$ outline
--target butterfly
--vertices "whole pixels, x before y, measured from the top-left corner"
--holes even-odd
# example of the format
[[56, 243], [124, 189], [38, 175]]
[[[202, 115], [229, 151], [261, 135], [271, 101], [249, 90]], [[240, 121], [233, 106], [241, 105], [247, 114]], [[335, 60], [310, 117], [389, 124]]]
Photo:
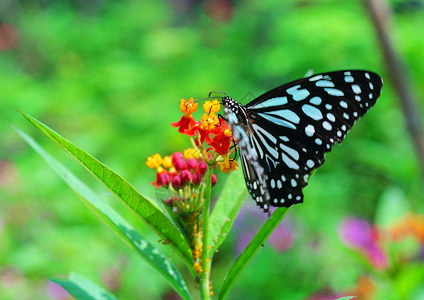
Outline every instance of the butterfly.
[[330, 152], [335, 143], [341, 143], [355, 122], [365, 114], [376, 102], [380, 95], [383, 83], [382, 78], [373, 72], [356, 70], [345, 70], [318, 74], [282, 85], [263, 94], [244, 106], [226, 95], [222, 100], [226, 120], [231, 127], [234, 138], [238, 145], [244, 177], [248, 191], [259, 207], [268, 213], [270, 206], [287, 207], [304, 202], [302, 190], [307, 184], [312, 171], [324, 164], [324, 153]]

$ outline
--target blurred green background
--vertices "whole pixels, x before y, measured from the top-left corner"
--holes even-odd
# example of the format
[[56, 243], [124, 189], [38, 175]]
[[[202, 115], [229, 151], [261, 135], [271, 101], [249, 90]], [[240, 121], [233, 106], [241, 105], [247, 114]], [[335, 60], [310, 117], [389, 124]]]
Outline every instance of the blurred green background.
[[[154, 198], [154, 188], [150, 184], [156, 174], [144, 164], [147, 157], [155, 153], [167, 155], [190, 146], [189, 140], [169, 125], [181, 117], [179, 102], [181, 98], [203, 98], [212, 90], [221, 90], [244, 103], [272, 88], [304, 76], [310, 69], [316, 73], [344, 69], [366, 69], [379, 73], [385, 80], [382, 96], [373, 109], [351, 131], [341, 147], [335, 147], [305, 190], [305, 204], [292, 207], [285, 223], [292, 241], [282, 249], [266, 244], [243, 274], [230, 295], [230, 299], [329, 299], [363, 288], [364, 277], [373, 291], [367, 294], [370, 299], [424, 299], [424, 271], [421, 241], [417, 238], [382, 246], [390, 261], [383, 269], [376, 268], [362, 253], [344, 245], [339, 232], [341, 222], [351, 216], [379, 225], [395, 222], [390, 216], [402, 217], [404, 212], [423, 213], [422, 177], [417, 157], [405, 125], [405, 119], [393, 90], [371, 20], [363, 1], [280, 1], [266, 0], [232, 1], [227, 0], [113, 1], [88, 0], [84, 1], [28, 1], [2, 0], [0, 7], [0, 299], [70, 299], [58, 287], [47, 281], [47, 277], [64, 277], [75, 271], [106, 287], [121, 299], [178, 299], [167, 284], [148, 266], [122, 243], [91, 213], [33, 150], [29, 148], [11, 127], [16, 126], [30, 134], [127, 218], [154, 243], [159, 239], [134, 217], [81, 167], [39, 133], [14, 110], [18, 108], [42, 121], [125, 177], [143, 194]], [[423, 1], [392, 1], [390, 3], [393, 16], [392, 31], [394, 44], [404, 63], [415, 98], [422, 99], [424, 92], [424, 9]], [[261, 225], [253, 200], [247, 200], [242, 218], [216, 257], [212, 283], [217, 289], [236, 256], [238, 244]], [[219, 174], [216, 196], [226, 177]], [[166, 254], [173, 255], [166, 246], [159, 246]], [[186, 269], [182, 268], [183, 275], [190, 280]], [[181, 266], [181, 262], [174, 258], [174, 263]]]

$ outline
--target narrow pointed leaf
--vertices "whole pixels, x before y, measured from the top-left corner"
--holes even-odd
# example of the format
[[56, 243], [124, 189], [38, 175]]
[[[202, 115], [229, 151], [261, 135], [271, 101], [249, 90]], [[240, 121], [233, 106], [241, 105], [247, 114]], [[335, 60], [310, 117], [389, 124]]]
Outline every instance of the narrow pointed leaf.
[[158, 233], [161, 238], [168, 242], [173, 248], [183, 259], [192, 272], [194, 273], [192, 257], [189, 246], [183, 235], [178, 229], [164, 214], [160, 209], [148, 199], [143, 196], [130, 184], [122, 177], [92, 156], [61, 136], [56, 132], [44, 124], [32, 117], [18, 110], [19, 112], [47, 137], [62, 148], [78, 161], [93, 175], [101, 182], [120, 200], [132, 211], [149, 225], [152, 229]]
[[271, 216], [265, 223], [254, 237], [250, 243], [238, 258], [230, 271], [224, 280], [218, 299], [226, 299], [227, 295], [234, 284], [236, 279], [240, 276], [241, 272], [245, 269], [259, 249], [286, 215], [288, 208], [282, 207], [278, 207]]
[[232, 173], [227, 180], [220, 196], [215, 204], [209, 220], [209, 226], [208, 245], [212, 246], [209, 250], [209, 257], [220, 246], [227, 236], [247, 196], [247, 190], [245, 187], [245, 182], [243, 177], [243, 173], [239, 170]]
[[184, 281], [180, 273], [175, 267], [157, 248], [147, 241], [120, 215], [108, 205], [100, 199], [100, 197], [90, 189], [72, 173], [56, 160], [28, 135], [16, 128], [15, 129], [18, 133], [53, 169], [74, 191], [80, 198], [96, 215], [102, 221], [113, 231], [129, 246], [136, 251], [154, 268], [155, 268], [184, 299], [191, 299]]
[[69, 280], [65, 279], [57, 279], [51, 278], [50, 281], [60, 285], [69, 293], [74, 297], [79, 300], [119, 300], [117, 298], [106, 290], [100, 287], [92, 282], [88, 279], [81, 275], [75, 273], [71, 273]]

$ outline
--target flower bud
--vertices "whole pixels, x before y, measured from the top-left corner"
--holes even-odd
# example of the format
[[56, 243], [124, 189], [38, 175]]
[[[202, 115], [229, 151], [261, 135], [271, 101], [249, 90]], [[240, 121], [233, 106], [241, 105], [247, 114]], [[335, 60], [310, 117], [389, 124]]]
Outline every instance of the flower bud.
[[214, 174], [212, 174], [211, 181], [211, 185], [212, 187], [216, 185], [217, 181], [217, 176]]
[[202, 176], [198, 173], [194, 173], [192, 179], [192, 183], [195, 185], [199, 185], [202, 181]]
[[174, 189], [178, 189], [182, 187], [182, 182], [181, 175], [177, 175], [173, 177], [172, 181], [172, 185]]
[[168, 187], [169, 183], [171, 182], [171, 178], [170, 178], [169, 174], [165, 173], [163, 173], [158, 176], [158, 184], [162, 185], [160, 186]]
[[201, 159], [198, 165], [198, 168], [201, 175], [203, 176], [206, 172], [207, 168], [207, 164], [202, 160]]
[[175, 169], [179, 172], [180, 172], [187, 169], [187, 164], [185, 160], [183, 159], [185, 158], [183, 158], [175, 160], [174, 165]]
[[187, 170], [183, 170], [181, 173], [181, 178], [183, 186], [184, 185], [188, 183], [192, 180], [192, 176], [191, 172]]
[[172, 207], [174, 203], [174, 199], [173, 198], [170, 198], [166, 199], [165, 203], [169, 206]]
[[169, 206], [171, 207], [175, 205], [175, 203], [179, 201], [179, 198], [175, 196], [174, 197], [166, 199], [165, 203]]
[[197, 160], [193, 158], [189, 158], [186, 163], [187, 163], [187, 169], [189, 170], [193, 170], [197, 169], [198, 165], [198, 164]]
[[172, 158], [172, 162], [175, 167], [175, 165], [176, 161], [182, 159], [184, 159], [184, 157], [182, 153], [180, 152], [175, 152], [174, 154], [173, 152]]

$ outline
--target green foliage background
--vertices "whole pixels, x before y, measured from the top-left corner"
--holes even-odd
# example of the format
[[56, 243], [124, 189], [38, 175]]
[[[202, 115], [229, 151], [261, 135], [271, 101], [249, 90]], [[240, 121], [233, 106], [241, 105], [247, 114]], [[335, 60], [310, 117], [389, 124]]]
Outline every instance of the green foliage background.
[[[387, 72], [371, 21], [362, 1], [235, 1], [228, 7], [225, 1], [208, 1], [195, 4], [189, 1], [69, 1], [60, 2], [48, 1], [9, 1], [3, 4], [0, 21], [11, 24], [16, 34], [16, 40], [12, 48], [0, 52], [0, 231], [0, 299], [55, 299], [45, 278], [65, 276], [72, 271], [79, 272], [112, 290], [121, 299], [160, 299], [172, 296], [168, 286], [96, 219], [67, 187], [11, 128], [12, 124], [28, 132], [104, 196], [107, 201], [143, 231], [144, 227], [82, 169], [35, 131], [14, 109], [21, 109], [47, 124], [125, 177], [145, 195], [154, 198], [154, 173], [143, 164], [147, 157], [155, 153], [167, 155], [189, 146], [189, 141], [169, 125], [180, 118], [179, 99], [204, 97], [212, 90], [221, 90], [244, 103], [274, 87], [303, 76], [311, 69], [316, 73], [341, 69], [369, 69], [388, 79]], [[231, 294], [230, 299], [304, 299], [315, 292], [327, 289], [342, 291], [353, 287], [358, 276], [364, 271], [353, 254], [341, 244], [337, 231], [340, 221], [350, 214], [374, 221], [383, 197], [401, 199], [404, 210], [423, 212], [422, 179], [417, 158], [390, 81], [386, 78], [381, 99], [362, 121], [357, 123], [342, 145], [326, 156], [327, 162], [313, 177], [305, 192], [305, 204], [292, 208], [289, 214], [293, 220], [295, 243], [290, 251], [281, 254], [266, 246], [243, 275]], [[406, 7], [403, 1], [393, 1], [393, 40], [410, 76], [409, 81], [417, 100], [423, 97], [424, 9]], [[217, 256], [215, 278], [217, 288], [234, 256], [233, 246], [236, 236], [232, 236]], [[145, 236], [156, 242], [158, 237], [145, 229]], [[253, 201], [247, 200], [245, 206], [254, 206]]]

